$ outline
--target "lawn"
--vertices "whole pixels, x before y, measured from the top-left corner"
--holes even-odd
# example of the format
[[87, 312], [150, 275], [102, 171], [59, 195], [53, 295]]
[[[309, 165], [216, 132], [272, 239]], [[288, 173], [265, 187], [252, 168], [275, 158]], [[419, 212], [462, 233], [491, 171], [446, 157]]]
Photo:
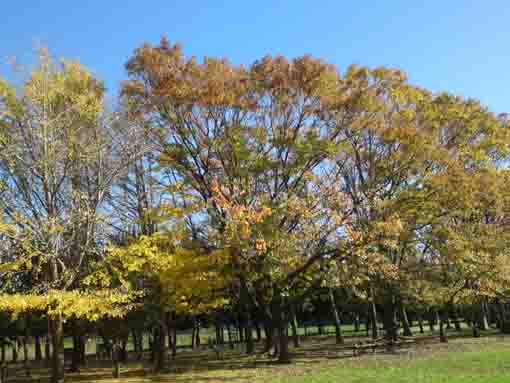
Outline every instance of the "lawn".
[[[223, 358], [219, 359], [211, 352], [205, 348], [197, 351], [182, 350], [175, 361], [171, 362], [170, 372], [156, 376], [150, 373], [149, 364], [132, 363], [123, 367], [122, 378], [118, 380], [110, 379], [111, 369], [109, 361], [90, 360], [89, 367], [78, 374], [68, 374], [67, 382], [133, 383], [146, 382], [176, 383], [180, 382], [195, 383], [242, 383], [246, 382], [263, 383], [360, 383], [364, 382], [391, 383], [442, 383], [503, 383], [510, 382], [510, 337], [494, 336], [475, 339], [468, 337], [453, 339], [447, 344], [441, 344], [437, 342], [422, 344], [394, 353], [381, 352], [374, 355], [370, 354], [354, 357], [350, 351], [336, 345], [331, 337], [309, 337], [299, 349], [293, 349], [294, 362], [290, 365], [277, 365], [265, 355], [244, 356], [241, 349], [226, 350]], [[33, 368], [30, 379], [26, 378], [22, 371], [18, 371], [16, 381], [25, 382], [47, 381], [45, 370]]]

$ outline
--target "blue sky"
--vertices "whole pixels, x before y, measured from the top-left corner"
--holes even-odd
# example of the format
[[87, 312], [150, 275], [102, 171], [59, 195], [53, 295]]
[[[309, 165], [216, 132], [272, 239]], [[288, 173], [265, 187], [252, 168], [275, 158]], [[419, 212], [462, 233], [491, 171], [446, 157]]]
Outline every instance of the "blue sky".
[[[49, 47], [54, 55], [78, 59], [105, 81], [111, 93], [115, 95], [119, 83], [125, 76], [123, 65], [133, 50], [143, 42], [157, 43], [161, 35], [165, 35], [173, 42], [181, 42], [186, 55], [226, 57], [232, 62], [248, 64], [268, 53], [279, 53], [292, 57], [308, 53], [335, 64], [342, 71], [351, 63], [373, 66], [383, 65], [401, 68], [407, 72], [411, 82], [435, 91], [444, 90], [481, 100], [496, 112], [510, 111], [510, 0], [429, 0], [330, 1], [272, 0], [242, 1], [100, 0], [73, 1], [55, 0], [3, 0], [0, 28], [0, 59], [15, 55], [22, 64], [30, 62], [34, 45], [41, 43]], [[0, 75], [7, 75], [7, 65], [1, 64]]]

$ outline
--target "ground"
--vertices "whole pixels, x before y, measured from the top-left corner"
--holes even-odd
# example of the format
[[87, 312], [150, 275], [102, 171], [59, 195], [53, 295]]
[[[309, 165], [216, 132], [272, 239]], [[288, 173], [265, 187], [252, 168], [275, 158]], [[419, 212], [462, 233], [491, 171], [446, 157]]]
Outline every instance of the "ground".
[[[299, 349], [291, 349], [295, 360], [291, 365], [279, 365], [268, 359], [267, 355], [244, 356], [241, 349], [226, 350], [222, 359], [218, 359], [214, 353], [206, 349], [198, 351], [183, 350], [165, 374], [157, 375], [150, 374], [148, 365], [132, 364], [123, 367], [121, 380], [110, 379], [111, 373], [110, 363], [106, 361], [90, 361], [88, 368], [79, 374], [68, 374], [68, 382], [132, 383], [145, 382], [178, 383], [242, 383], [247, 382], [262, 383], [360, 383], [364, 382], [391, 383], [442, 383], [510, 383], [510, 337], [492, 335], [480, 338], [463, 337], [452, 339], [446, 344], [442, 344], [437, 341], [430, 341], [396, 352], [388, 353], [384, 351], [353, 357], [352, 351], [336, 345], [331, 337], [309, 337]], [[47, 381], [43, 370], [32, 369], [30, 379], [23, 377], [23, 373], [19, 371], [16, 381], [25, 382]]]

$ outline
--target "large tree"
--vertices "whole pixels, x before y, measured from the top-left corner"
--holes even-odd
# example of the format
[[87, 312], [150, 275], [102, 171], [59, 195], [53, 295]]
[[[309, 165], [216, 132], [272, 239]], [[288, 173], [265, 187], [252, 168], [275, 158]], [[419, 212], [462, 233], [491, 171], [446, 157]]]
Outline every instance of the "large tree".
[[84, 317], [94, 320], [106, 315], [120, 315], [125, 311], [121, 306], [128, 299], [125, 293], [111, 288], [111, 278], [104, 273], [102, 279], [92, 274], [101, 262], [107, 231], [108, 211], [101, 209], [112, 185], [125, 170], [127, 165], [137, 154], [132, 143], [133, 132], [127, 132], [116, 116], [105, 108], [103, 84], [79, 63], [70, 61], [55, 62], [43, 51], [38, 64], [18, 89], [0, 79], [0, 231], [6, 240], [7, 248], [1, 255], [2, 287], [4, 294], [0, 296], [0, 309], [14, 313], [34, 310], [47, 312], [54, 351], [53, 355], [52, 382], [62, 382], [64, 378], [63, 365], [63, 319], [71, 317]]

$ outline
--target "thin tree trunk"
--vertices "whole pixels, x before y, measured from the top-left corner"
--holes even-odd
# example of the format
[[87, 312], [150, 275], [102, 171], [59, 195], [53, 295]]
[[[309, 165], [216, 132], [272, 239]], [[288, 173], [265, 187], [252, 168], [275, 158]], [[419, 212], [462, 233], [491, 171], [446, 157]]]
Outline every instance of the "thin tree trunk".
[[16, 336], [12, 342], [11, 350], [12, 360], [13, 362], [17, 362], [18, 360], [18, 340]]
[[265, 339], [265, 343], [264, 352], [269, 352], [271, 349], [273, 345], [274, 341], [274, 327], [271, 320], [266, 320], [265, 324], [264, 325]]
[[419, 327], [420, 334], [424, 334], [423, 318], [421, 313], [419, 313], [417, 318]]
[[173, 320], [173, 324], [171, 329], [172, 335], [172, 358], [175, 358], [176, 356], [177, 342], [177, 314], [174, 312], [172, 315]]
[[255, 328], [257, 336], [256, 341], [259, 342], [261, 341], [262, 337], [260, 324], [257, 322], [256, 321]]
[[45, 338], [45, 342], [44, 353], [45, 363], [47, 367], [50, 367], [51, 363], [51, 353], [50, 338], [49, 333]]
[[168, 359], [168, 355], [167, 350], [165, 343], [167, 338], [168, 330], [165, 323], [165, 315], [164, 313], [160, 319], [159, 324], [157, 328], [157, 336], [154, 340], [155, 353], [154, 370], [156, 372], [160, 372], [166, 367], [166, 363]]
[[40, 361], [42, 360], [42, 352], [41, 341], [40, 336], [36, 335], [34, 339], [35, 345], [35, 360]]
[[429, 328], [431, 332], [433, 332], [435, 331], [434, 322], [434, 314], [432, 310], [430, 310], [429, 315]]
[[0, 363], [2, 363], [3, 364], [6, 360], [6, 345], [5, 340], [4, 338], [0, 338]]
[[451, 309], [451, 319], [454, 325], [455, 331], [461, 331], [461, 324], [460, 319], [458, 315], [457, 309], [452, 304]]
[[51, 383], [64, 383], [64, 345], [63, 322], [61, 316], [57, 315], [49, 319], [50, 323], [49, 324], [52, 347], [52, 355], [51, 378]]
[[481, 330], [483, 330], [485, 331], [489, 329], [489, 325], [487, 312], [485, 302], [482, 302], [480, 306], [480, 324]]
[[291, 304], [289, 308], [290, 312], [290, 320], [292, 333], [292, 337], [295, 349], [296, 348], [300, 346], [298, 330], [296, 315], [295, 305]]
[[441, 316], [440, 314], [440, 320], [439, 324], [440, 328], [440, 342], [445, 343], [447, 343], [448, 342], [446, 334], [444, 327], [445, 327], [444, 325], [445, 319], [444, 321], [445, 315], [445, 314], [443, 311]]
[[112, 374], [114, 379], [119, 379], [120, 377], [120, 347], [119, 342], [116, 338], [113, 343], [112, 358], [113, 365], [113, 369]]
[[196, 322], [196, 329], [195, 336], [196, 338], [195, 343], [196, 347], [200, 347], [201, 343], [200, 333], [201, 325], [200, 321], [198, 319]]
[[332, 289], [329, 289], [329, 296], [332, 312], [333, 312], [335, 329], [335, 335], [336, 343], [339, 344], [343, 344], [344, 340], [341, 327], [341, 321], [336, 302], [335, 297], [335, 296]]
[[395, 298], [394, 293], [390, 290], [387, 295], [384, 310], [384, 319], [385, 337], [388, 341], [393, 342], [397, 341], [398, 337], [398, 325], [396, 319], [396, 311]]
[[358, 313], [355, 313], [354, 316], [354, 330], [355, 332], [359, 332], [360, 330], [360, 317]]
[[370, 308], [372, 331], [372, 339], [376, 340], [379, 336], [378, 326], [377, 319], [378, 321], [377, 314], [377, 308], [375, 303], [375, 299], [372, 293], [370, 304]]
[[276, 298], [276, 316], [278, 327], [279, 348], [278, 363], [290, 363], [291, 359], [288, 346], [288, 316], [286, 311], [284, 307], [284, 301], [282, 297], [278, 291]]
[[73, 348], [72, 352], [71, 369], [70, 367], [71, 372], [77, 372], [80, 370], [81, 356], [81, 338], [76, 332], [73, 336]]
[[404, 306], [402, 302], [400, 304], [400, 312], [401, 320], [403, 327], [403, 335], [409, 337], [413, 335], [411, 329], [410, 322], [409, 324], [407, 313]]

